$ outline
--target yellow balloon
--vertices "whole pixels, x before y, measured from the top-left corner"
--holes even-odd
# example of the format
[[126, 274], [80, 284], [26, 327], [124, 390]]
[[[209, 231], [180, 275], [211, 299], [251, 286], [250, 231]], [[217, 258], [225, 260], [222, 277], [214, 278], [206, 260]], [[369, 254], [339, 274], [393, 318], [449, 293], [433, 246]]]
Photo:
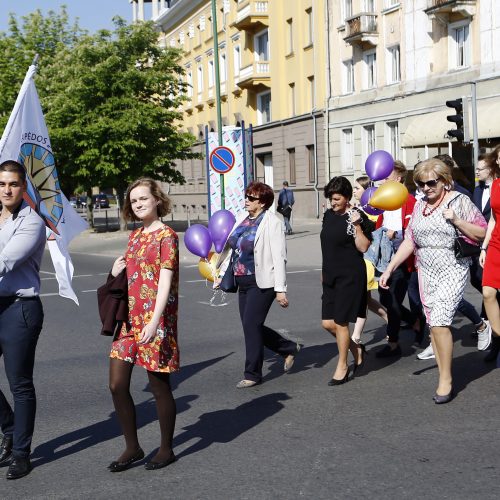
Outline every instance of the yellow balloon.
[[408, 196], [408, 190], [404, 185], [396, 181], [388, 181], [379, 186], [370, 199], [369, 203], [372, 207], [384, 210], [396, 210], [402, 207]]
[[216, 264], [219, 254], [214, 252], [209, 252], [208, 259], [200, 258], [198, 266], [199, 271], [200, 275], [212, 283], [214, 280], [215, 268]]

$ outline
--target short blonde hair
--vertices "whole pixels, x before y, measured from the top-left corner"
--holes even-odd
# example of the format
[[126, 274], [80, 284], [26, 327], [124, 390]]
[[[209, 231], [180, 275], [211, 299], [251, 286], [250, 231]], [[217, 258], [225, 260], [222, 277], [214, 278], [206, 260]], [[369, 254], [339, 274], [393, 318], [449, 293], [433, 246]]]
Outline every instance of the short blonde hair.
[[127, 190], [123, 210], [123, 217], [125, 221], [137, 221], [139, 220], [135, 215], [132, 209], [130, 198], [130, 194], [133, 189], [139, 186], [147, 186], [154, 198], [159, 202], [157, 210], [158, 215], [160, 218], [168, 215], [171, 211], [171, 201], [162, 190], [157, 182], [150, 178], [140, 178], [132, 183]]
[[453, 181], [451, 168], [442, 161], [435, 158], [430, 159], [419, 162], [414, 171], [413, 178], [415, 182], [421, 181], [425, 174], [434, 173], [439, 179], [443, 181], [446, 186], [453, 188]]

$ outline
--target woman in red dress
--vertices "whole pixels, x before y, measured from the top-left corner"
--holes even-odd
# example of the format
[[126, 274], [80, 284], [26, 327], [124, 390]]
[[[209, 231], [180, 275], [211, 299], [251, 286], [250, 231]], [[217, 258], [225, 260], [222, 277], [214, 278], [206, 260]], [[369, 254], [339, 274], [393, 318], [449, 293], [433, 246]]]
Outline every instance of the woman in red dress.
[[[500, 289], [500, 225], [495, 224], [497, 219], [500, 215], [500, 179], [495, 179], [491, 185], [490, 201], [491, 211], [491, 216], [489, 221], [486, 235], [482, 246], [479, 260], [480, 264], [484, 269], [483, 274], [483, 296], [485, 309], [492, 329], [492, 355], [497, 354], [497, 364], [500, 359], [498, 356], [500, 352], [500, 310], [497, 299], [497, 294]], [[492, 153], [494, 161], [500, 166], [500, 146], [497, 146]]]
[[172, 444], [176, 415], [176, 408], [170, 385], [169, 374], [179, 370], [179, 352], [177, 342], [178, 280], [179, 263], [178, 254], [178, 238], [175, 232], [159, 219], [170, 212], [170, 201], [153, 179], [143, 178], [134, 182], [128, 189], [123, 212], [125, 220], [141, 221], [143, 226], [131, 233], [125, 255], [115, 260], [111, 275], [116, 276], [126, 268], [128, 281], [129, 323], [124, 324], [118, 336], [113, 342], [110, 355], [110, 387], [116, 412], [125, 438], [126, 448], [119, 458], [108, 466], [110, 472], [119, 472], [128, 468], [132, 463], [142, 459], [145, 455], [138, 442], [134, 401], [130, 393], [130, 380], [134, 365], [142, 366], [147, 371], [150, 388], [156, 400], [161, 436], [160, 446], [156, 454], [145, 466], [148, 471], [162, 468], [175, 461]]

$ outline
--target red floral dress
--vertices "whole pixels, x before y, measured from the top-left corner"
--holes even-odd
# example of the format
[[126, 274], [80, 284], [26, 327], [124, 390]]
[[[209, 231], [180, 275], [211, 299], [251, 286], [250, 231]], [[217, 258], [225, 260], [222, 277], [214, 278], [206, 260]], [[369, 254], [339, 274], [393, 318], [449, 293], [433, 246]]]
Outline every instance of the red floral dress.
[[[179, 352], [177, 341], [178, 293], [179, 274], [178, 235], [166, 224], [162, 228], [145, 234], [142, 227], [134, 231], [130, 235], [125, 257], [128, 281], [129, 313], [129, 325], [124, 324], [117, 339], [112, 344], [110, 357], [142, 366], [149, 371], [171, 373], [179, 370]], [[138, 344], [139, 336], [143, 328], [153, 317], [160, 273], [160, 269], [169, 269], [173, 271], [172, 281], [168, 301], [157, 328], [157, 334], [149, 344]]]

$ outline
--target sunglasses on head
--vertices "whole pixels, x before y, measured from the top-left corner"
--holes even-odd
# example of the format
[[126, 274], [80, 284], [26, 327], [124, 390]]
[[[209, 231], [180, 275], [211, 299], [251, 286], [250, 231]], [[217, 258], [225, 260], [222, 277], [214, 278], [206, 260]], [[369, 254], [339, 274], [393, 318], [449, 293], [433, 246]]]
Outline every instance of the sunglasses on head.
[[431, 179], [433, 180], [423, 181], [416, 181], [415, 183], [418, 187], [422, 189], [423, 188], [426, 186], [430, 188], [435, 188], [440, 180], [441, 179]]
[[254, 196], [248, 195], [249, 194], [245, 195], [245, 198], [252, 202], [260, 200], [259, 199], [259, 198]]

